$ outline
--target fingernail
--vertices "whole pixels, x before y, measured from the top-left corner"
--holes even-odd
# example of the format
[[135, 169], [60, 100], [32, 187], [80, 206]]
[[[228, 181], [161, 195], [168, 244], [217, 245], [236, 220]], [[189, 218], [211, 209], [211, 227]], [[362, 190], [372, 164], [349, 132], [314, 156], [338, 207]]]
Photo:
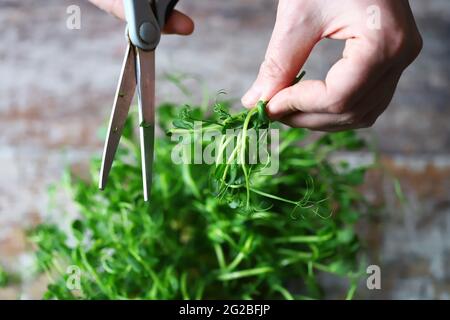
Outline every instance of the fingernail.
[[261, 94], [260, 91], [254, 88], [251, 88], [243, 97], [241, 100], [242, 103], [245, 107], [250, 108], [254, 107], [258, 101], [260, 97]]

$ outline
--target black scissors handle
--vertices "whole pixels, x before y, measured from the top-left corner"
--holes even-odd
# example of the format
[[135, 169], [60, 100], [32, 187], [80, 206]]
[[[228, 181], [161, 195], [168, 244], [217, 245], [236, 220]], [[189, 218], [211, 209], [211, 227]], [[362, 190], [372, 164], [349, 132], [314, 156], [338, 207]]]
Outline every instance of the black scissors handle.
[[156, 5], [155, 9], [156, 15], [160, 28], [163, 29], [173, 11], [179, 0], [157, 0], [155, 1], [154, 1]]
[[162, 30], [179, 0], [123, 0], [124, 2], [125, 14], [128, 25], [128, 33], [132, 44], [142, 50], [147, 51], [152, 51], [156, 49], [160, 41]]

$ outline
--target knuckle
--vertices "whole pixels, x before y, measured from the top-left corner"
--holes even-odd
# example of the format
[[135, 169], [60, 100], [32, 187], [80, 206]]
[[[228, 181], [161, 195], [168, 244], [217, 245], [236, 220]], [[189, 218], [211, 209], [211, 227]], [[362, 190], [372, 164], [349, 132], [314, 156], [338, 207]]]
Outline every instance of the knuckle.
[[394, 62], [400, 61], [404, 61], [410, 64], [418, 56], [421, 51], [423, 47], [423, 40], [419, 32], [417, 31], [412, 33], [406, 32], [398, 32], [390, 36], [388, 55]]
[[292, 112], [298, 111], [298, 109], [296, 95], [297, 94], [294, 88], [290, 87], [284, 90], [286, 90], [286, 95], [287, 97], [284, 102], [285, 103], [285, 107], [286, 109], [291, 111]]
[[348, 109], [348, 103], [343, 99], [336, 101], [327, 106], [326, 111], [332, 114], [342, 115], [345, 114]]
[[423, 39], [420, 33], [418, 32], [417, 32], [411, 41], [411, 52], [414, 59], [419, 55], [423, 48]]
[[261, 65], [260, 72], [260, 74], [267, 78], [271, 79], [275, 79], [284, 77], [284, 76], [288, 75], [288, 73], [287, 69], [280, 64], [277, 59], [269, 56], [265, 58], [265, 59]]
[[347, 112], [341, 116], [339, 125], [355, 125], [359, 124], [361, 118], [359, 114], [355, 112]]

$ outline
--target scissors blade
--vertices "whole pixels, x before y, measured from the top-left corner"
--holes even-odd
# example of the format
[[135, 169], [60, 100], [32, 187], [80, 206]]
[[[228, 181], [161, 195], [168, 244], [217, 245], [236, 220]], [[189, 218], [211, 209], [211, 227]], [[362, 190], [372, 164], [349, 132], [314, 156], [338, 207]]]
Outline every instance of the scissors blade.
[[103, 154], [102, 162], [100, 172], [99, 187], [102, 191], [105, 188], [112, 165], [119, 143], [122, 133], [129, 111], [136, 89], [136, 67], [135, 50], [132, 44], [128, 44], [121, 72], [120, 79], [117, 90], [108, 129]]
[[151, 190], [154, 153], [155, 121], [155, 51], [144, 51], [138, 48], [137, 49], [137, 63], [136, 68], [138, 97], [139, 97], [140, 138], [141, 150], [142, 174], [143, 180], [144, 200], [149, 201]]

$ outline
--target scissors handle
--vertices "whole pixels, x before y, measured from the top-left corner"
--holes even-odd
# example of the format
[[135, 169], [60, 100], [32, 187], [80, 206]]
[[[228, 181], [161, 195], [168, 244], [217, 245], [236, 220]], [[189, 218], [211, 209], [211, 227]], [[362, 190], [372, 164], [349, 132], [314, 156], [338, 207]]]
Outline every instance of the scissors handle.
[[124, 2], [125, 14], [128, 25], [128, 31], [129, 37], [133, 45], [144, 51], [152, 51], [156, 49], [160, 41], [162, 30], [179, 0], [123, 0]]
[[173, 11], [179, 0], [156, 0], [156, 7], [157, 19], [159, 23], [161, 30], [163, 29]]

